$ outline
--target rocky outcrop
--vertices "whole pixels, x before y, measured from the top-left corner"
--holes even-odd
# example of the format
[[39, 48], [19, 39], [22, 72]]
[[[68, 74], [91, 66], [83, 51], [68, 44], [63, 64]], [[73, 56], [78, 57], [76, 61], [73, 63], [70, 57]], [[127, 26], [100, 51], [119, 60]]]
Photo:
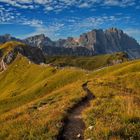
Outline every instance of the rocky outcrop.
[[26, 39], [22, 41], [24, 42], [24, 43], [29, 45], [33, 47], [43, 48], [45, 46], [54, 46], [54, 42], [52, 41], [50, 41], [52, 40], [47, 37], [46, 38], [44, 34], [40, 34], [40, 35], [33, 36]]
[[6, 65], [4, 61], [3, 62], [3, 58], [0, 62], [0, 72], [6, 70]]
[[26, 57], [31, 61], [34, 63], [38, 64], [43, 63], [45, 63], [45, 57], [42, 51], [38, 48], [30, 47], [31, 46], [26, 46], [24, 47], [20, 47], [22, 48], [18, 47], [14, 50], [16, 51], [14, 52], [19, 53]]
[[8, 48], [4, 48], [0, 49], [0, 68], [1, 70], [5, 70], [7, 65], [8, 65], [14, 61], [18, 54], [22, 54], [21, 55], [26, 57], [32, 62], [38, 64], [45, 63], [45, 57], [43, 53], [40, 49], [36, 47], [32, 47], [27, 45], [17, 45], [14, 41], [15, 46], [9, 46], [11, 45], [10, 43], [12, 42], [7, 42], [6, 47]]

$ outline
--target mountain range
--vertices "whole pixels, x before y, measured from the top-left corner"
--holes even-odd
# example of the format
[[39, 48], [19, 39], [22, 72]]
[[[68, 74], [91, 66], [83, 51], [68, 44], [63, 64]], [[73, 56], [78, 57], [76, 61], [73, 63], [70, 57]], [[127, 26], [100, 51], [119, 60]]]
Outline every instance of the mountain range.
[[0, 43], [2, 43], [13, 40], [22, 42], [30, 46], [39, 48], [46, 54], [50, 56], [59, 55], [63, 55], [82, 56], [90, 56], [102, 54], [109, 54], [117, 52], [124, 52], [128, 54], [129, 58], [140, 58], [140, 46], [138, 42], [133, 38], [129, 36], [121, 30], [116, 28], [112, 28], [105, 30], [99, 29], [95, 29], [89, 32], [85, 33], [84, 33], [78, 38], [69, 37], [66, 39], [60, 39], [56, 41], [52, 41], [49, 37], [47, 37], [43, 34], [37, 35], [21, 40], [22, 39], [17, 39], [7, 34], [7, 35], [0, 36]]

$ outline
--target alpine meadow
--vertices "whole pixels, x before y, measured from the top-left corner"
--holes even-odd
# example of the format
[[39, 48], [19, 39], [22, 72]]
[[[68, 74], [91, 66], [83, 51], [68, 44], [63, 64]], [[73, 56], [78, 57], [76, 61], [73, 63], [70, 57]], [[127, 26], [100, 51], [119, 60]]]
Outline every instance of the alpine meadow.
[[0, 0], [0, 140], [140, 140], [140, 25], [140, 0], [58, 0]]

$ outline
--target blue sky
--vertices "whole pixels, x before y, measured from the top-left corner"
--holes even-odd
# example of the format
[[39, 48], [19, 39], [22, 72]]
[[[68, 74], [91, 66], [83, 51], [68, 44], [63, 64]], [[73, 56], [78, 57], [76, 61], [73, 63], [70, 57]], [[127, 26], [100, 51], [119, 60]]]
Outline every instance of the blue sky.
[[61, 38], [65, 38], [69, 36], [78, 37], [82, 33], [89, 31], [96, 28], [100, 28], [104, 29], [112, 27], [116, 27], [122, 29], [131, 36], [133, 36], [140, 43], [140, 0], [0, 0], [0, 34], [8, 33], [20, 38], [26, 38], [26, 37], [42, 33], [54, 40]]

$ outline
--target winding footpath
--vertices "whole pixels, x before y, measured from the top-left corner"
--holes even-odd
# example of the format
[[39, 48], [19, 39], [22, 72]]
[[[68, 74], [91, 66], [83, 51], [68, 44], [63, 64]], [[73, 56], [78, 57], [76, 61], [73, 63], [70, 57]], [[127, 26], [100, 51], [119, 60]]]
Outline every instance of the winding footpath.
[[68, 117], [66, 121], [65, 122], [65, 123], [62, 133], [58, 139], [59, 140], [84, 140], [84, 138], [83, 134], [85, 129], [85, 125], [83, 120], [82, 117], [82, 113], [86, 108], [90, 106], [90, 100], [93, 100], [95, 97], [93, 93], [89, 90], [87, 86], [88, 82], [87, 82], [82, 85], [83, 90], [85, 91], [87, 95], [82, 101], [72, 108], [68, 115]]

